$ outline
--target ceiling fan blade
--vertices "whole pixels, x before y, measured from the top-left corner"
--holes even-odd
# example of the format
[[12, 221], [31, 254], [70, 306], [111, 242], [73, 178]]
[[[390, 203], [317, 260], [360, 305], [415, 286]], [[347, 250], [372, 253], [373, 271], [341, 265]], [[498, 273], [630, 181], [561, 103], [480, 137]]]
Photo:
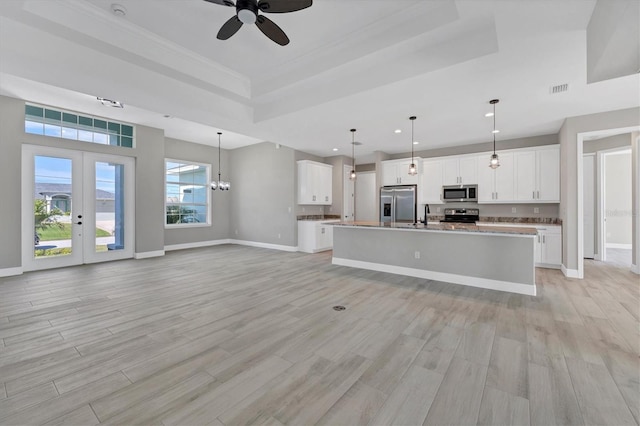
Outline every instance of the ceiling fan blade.
[[269, 38], [273, 41], [282, 46], [287, 45], [290, 40], [280, 27], [275, 24], [274, 22], [263, 16], [259, 15], [257, 18], [256, 23], [257, 27]]
[[221, 40], [227, 40], [232, 36], [242, 27], [243, 23], [238, 19], [236, 15], [232, 16], [220, 29], [216, 37]]
[[211, 3], [220, 5], [225, 6], [235, 7], [235, 3], [231, 0], [203, 0]]
[[292, 12], [300, 10], [307, 8], [311, 6], [313, 0], [262, 0], [258, 2], [258, 7], [262, 12], [269, 13], [285, 13]]

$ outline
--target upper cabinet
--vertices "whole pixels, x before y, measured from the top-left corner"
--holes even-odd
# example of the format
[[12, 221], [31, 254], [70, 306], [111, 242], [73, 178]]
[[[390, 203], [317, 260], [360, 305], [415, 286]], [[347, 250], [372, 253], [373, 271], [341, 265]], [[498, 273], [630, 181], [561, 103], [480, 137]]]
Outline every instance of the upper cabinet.
[[558, 145], [554, 147], [534, 150], [517, 152], [515, 156], [516, 184], [516, 200], [530, 202], [559, 202], [560, 190], [559, 192], [560, 180], [559, 168], [560, 162], [560, 154]]
[[422, 180], [419, 188], [422, 194], [422, 198], [421, 203], [428, 204], [438, 204], [442, 203], [441, 199], [441, 195], [443, 183], [443, 169], [444, 161], [438, 157], [434, 159], [426, 159], [422, 161]]
[[560, 190], [559, 167], [560, 152], [557, 145], [499, 151], [500, 166], [494, 170], [489, 167], [491, 152], [479, 154], [432, 158], [421, 160], [422, 170], [420, 188], [422, 199], [421, 203], [434, 204], [442, 204], [441, 197], [442, 186], [453, 185], [478, 184], [478, 202], [487, 204], [514, 203], [558, 203]]
[[495, 169], [489, 167], [490, 154], [483, 154], [476, 157], [476, 164], [478, 168], [478, 203], [509, 203], [513, 202], [514, 196], [514, 153], [499, 153], [500, 166]]
[[477, 184], [478, 175], [477, 174], [477, 162], [475, 156], [458, 156], [454, 157], [450, 157], [443, 160], [443, 185], [473, 184]]
[[399, 185], [419, 184], [420, 180], [420, 167], [421, 163], [420, 158], [414, 156], [413, 160], [416, 165], [418, 173], [412, 176], [408, 174], [410, 163], [411, 165], [411, 158], [398, 160], [388, 160], [382, 162], [382, 186]]
[[297, 162], [298, 170], [298, 204], [305, 205], [332, 205], [332, 166], [327, 164], [315, 162], [307, 160], [301, 160]]

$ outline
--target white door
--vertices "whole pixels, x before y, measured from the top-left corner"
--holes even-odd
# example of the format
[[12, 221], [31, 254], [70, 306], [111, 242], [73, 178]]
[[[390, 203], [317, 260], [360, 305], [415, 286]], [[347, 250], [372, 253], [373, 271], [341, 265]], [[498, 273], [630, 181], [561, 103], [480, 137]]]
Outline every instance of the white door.
[[459, 159], [459, 170], [460, 180], [462, 184], [477, 184], [478, 182], [477, 170], [478, 164], [475, 156], [473, 157], [464, 157]]
[[355, 184], [354, 180], [350, 179], [350, 173], [353, 166], [345, 165], [343, 169], [343, 209], [342, 220], [347, 221], [355, 221], [354, 205]]
[[553, 149], [541, 150], [536, 152], [536, 172], [537, 178], [536, 199], [544, 201], [559, 202], [560, 198], [560, 153], [558, 147]]
[[132, 257], [134, 241], [134, 160], [129, 157], [116, 156], [37, 146], [24, 145], [23, 150], [22, 206], [23, 215], [22, 246], [24, 270], [37, 270]]
[[459, 160], [456, 158], [452, 159], [447, 159], [443, 160], [443, 185], [453, 185], [460, 184], [459, 165]]
[[502, 202], [509, 202], [514, 200], [514, 157], [512, 153], [504, 153], [499, 155], [500, 166], [495, 171], [495, 200]]
[[423, 171], [421, 180], [422, 196], [423, 197], [422, 202], [426, 204], [441, 204], [441, 195], [443, 183], [443, 160], [426, 160], [422, 162], [422, 169]]
[[515, 200], [524, 201], [535, 200], [536, 182], [536, 151], [526, 151], [524, 152], [519, 152], [515, 154], [515, 181], [516, 185], [515, 192]]
[[584, 258], [588, 258], [593, 259], [595, 255], [595, 192], [596, 188], [595, 183], [595, 154], [583, 155], [583, 177], [584, 181], [583, 186], [583, 201], [584, 205], [583, 209], [584, 243]]
[[484, 155], [476, 157], [477, 167], [478, 201], [480, 203], [490, 203], [495, 202], [495, 169], [491, 169], [489, 166], [489, 156]]

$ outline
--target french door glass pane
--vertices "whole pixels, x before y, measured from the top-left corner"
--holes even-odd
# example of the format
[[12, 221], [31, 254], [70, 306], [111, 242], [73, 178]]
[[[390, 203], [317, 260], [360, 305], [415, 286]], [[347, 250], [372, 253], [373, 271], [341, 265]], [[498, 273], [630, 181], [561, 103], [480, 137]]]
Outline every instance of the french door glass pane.
[[35, 156], [34, 161], [34, 206], [33, 210], [35, 227], [34, 234], [34, 257], [40, 258], [69, 255], [72, 251], [72, 241], [71, 237], [72, 229], [71, 219], [72, 207], [72, 159], [43, 156]]
[[96, 252], [100, 252], [110, 250], [121, 250], [125, 248], [124, 197], [124, 165], [120, 164], [103, 162], [96, 162], [95, 165], [96, 174], [95, 179], [96, 184], [95, 193], [96, 198], [95, 203], [95, 216], [96, 229], [95, 248]]

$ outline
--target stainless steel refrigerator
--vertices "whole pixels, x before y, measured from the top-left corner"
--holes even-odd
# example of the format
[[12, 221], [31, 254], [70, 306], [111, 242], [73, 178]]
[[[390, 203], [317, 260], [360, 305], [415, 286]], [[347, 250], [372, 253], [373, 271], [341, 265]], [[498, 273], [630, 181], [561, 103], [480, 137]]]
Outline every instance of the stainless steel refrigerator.
[[380, 222], [393, 222], [416, 223], [417, 211], [417, 185], [399, 185], [397, 186], [385, 186], [380, 189]]

